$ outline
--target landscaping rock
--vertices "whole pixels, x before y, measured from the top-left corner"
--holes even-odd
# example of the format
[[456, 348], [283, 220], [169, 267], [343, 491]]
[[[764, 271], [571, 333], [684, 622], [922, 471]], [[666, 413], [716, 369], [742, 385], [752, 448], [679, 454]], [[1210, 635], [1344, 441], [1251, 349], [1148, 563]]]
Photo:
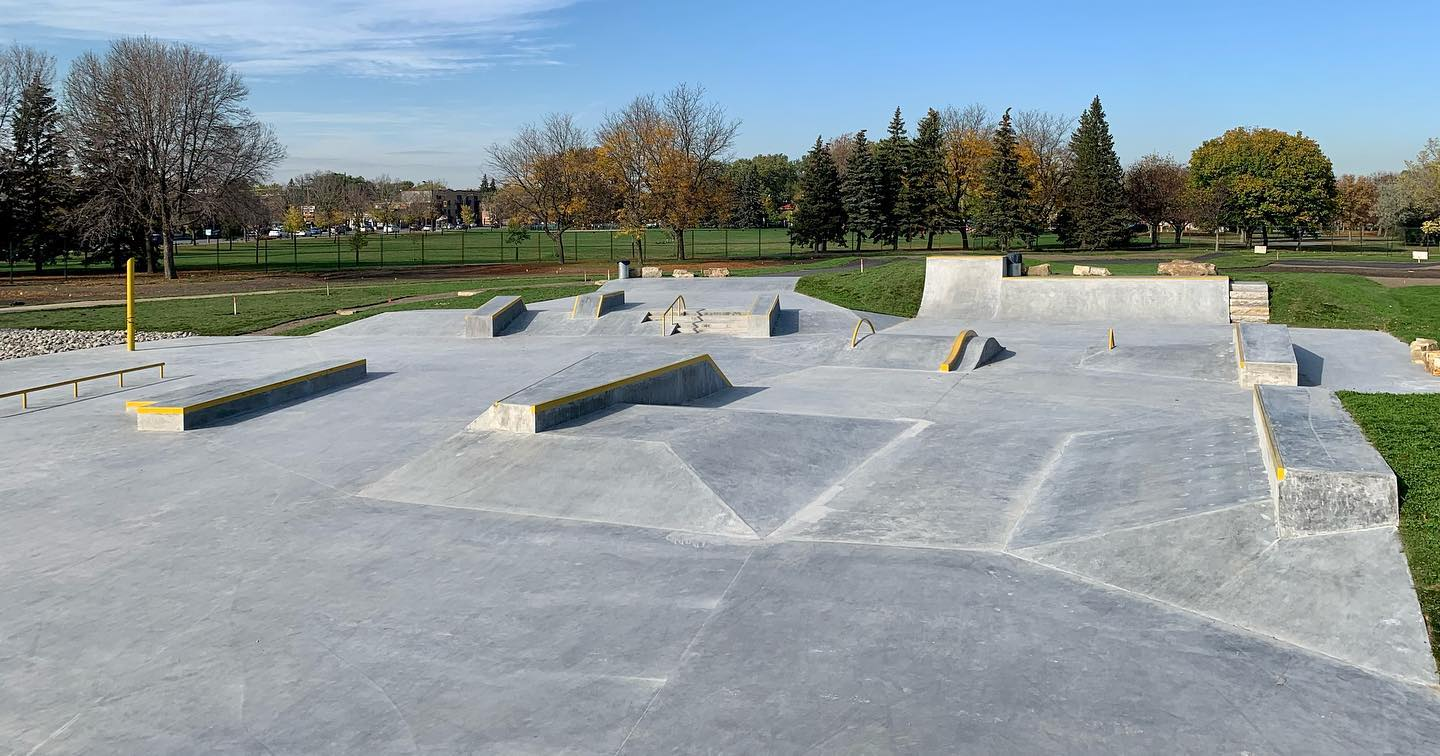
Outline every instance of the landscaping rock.
[[1431, 375], [1440, 376], [1440, 351], [1431, 351], [1425, 353], [1425, 360], [1424, 365], [1426, 369]]
[[660, 278], [664, 275], [662, 269], [657, 266], [646, 266], [641, 269], [641, 278]]
[[1079, 276], [1111, 276], [1112, 274], [1108, 268], [1096, 266], [1075, 265], [1072, 270], [1072, 275]]
[[1412, 361], [1418, 364], [1424, 364], [1427, 353], [1440, 350], [1440, 346], [1435, 339], [1431, 339], [1418, 338], [1410, 343], [1410, 353]]
[[728, 277], [730, 273], [729, 269], [724, 267], [705, 268], [704, 273], [705, 277]]
[[693, 278], [695, 274], [691, 271], [686, 269], [674, 269], [671, 273], [672, 277], [677, 278]]
[[1048, 263], [1031, 266], [1026, 269], [1025, 274], [1029, 276], [1048, 276], [1052, 275], [1050, 263]]
[[[125, 344], [125, 331], [92, 331], [29, 329], [0, 329], [0, 360], [25, 357], [97, 347]], [[155, 332], [137, 331], [136, 342], [191, 337], [197, 335], [190, 332]]]
[[1217, 274], [1215, 264], [1184, 260], [1173, 260], [1158, 265], [1158, 273], [1163, 275], [1178, 276], [1212, 276]]

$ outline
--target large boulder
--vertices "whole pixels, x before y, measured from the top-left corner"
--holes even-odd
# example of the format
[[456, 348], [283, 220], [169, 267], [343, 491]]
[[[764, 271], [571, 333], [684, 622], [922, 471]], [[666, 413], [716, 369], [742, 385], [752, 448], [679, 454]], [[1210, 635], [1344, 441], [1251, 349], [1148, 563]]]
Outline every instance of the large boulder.
[[1050, 263], [1046, 263], [1027, 267], [1025, 273], [1028, 276], [1048, 276], [1052, 275]]
[[677, 278], [694, 278], [694, 273], [687, 269], [673, 269], [671, 272], [672, 277]]
[[1410, 343], [1410, 352], [1412, 361], [1418, 364], [1424, 364], [1425, 362], [1427, 353], [1436, 352], [1440, 347], [1434, 339], [1418, 338]]
[[663, 272], [661, 268], [657, 266], [646, 266], [641, 268], [641, 278], [660, 278], [663, 276]]
[[1173, 260], [1158, 265], [1158, 273], [1162, 275], [1179, 276], [1212, 276], [1217, 274], [1215, 264], [1184, 260]]
[[707, 277], [728, 277], [730, 273], [729, 269], [725, 267], [712, 267], [704, 269], [704, 275]]
[[1436, 376], [1440, 376], [1440, 351], [1431, 351], [1425, 353], [1425, 359], [1424, 366], [1429, 373]]
[[1097, 266], [1075, 265], [1072, 270], [1072, 275], [1077, 276], [1111, 276], [1112, 274], [1108, 268]]

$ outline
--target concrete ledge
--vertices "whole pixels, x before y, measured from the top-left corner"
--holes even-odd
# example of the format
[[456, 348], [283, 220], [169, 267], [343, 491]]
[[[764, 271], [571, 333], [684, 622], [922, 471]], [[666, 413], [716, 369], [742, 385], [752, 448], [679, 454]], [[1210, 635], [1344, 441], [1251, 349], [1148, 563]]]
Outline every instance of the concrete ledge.
[[745, 336], [753, 338], [769, 338], [773, 335], [780, 313], [779, 298], [778, 294], [758, 294], [750, 307], [747, 318]]
[[624, 305], [624, 293], [622, 289], [612, 291], [600, 291], [583, 294], [575, 297], [570, 316], [573, 319], [598, 319], [604, 314]]
[[995, 315], [998, 319], [1044, 321], [1141, 321], [1183, 323], [1229, 324], [1229, 278], [1217, 276], [1192, 277], [1079, 277], [1050, 276], [1046, 277], [1008, 277], [1000, 280], [999, 305]]
[[1002, 349], [994, 337], [979, 337], [972, 329], [965, 329], [960, 332], [952, 342], [947, 354], [943, 357], [938, 367], [939, 372], [969, 372], [979, 367], [995, 357]]
[[1239, 381], [1243, 387], [1252, 387], [1259, 384], [1298, 386], [1298, 365], [1287, 326], [1276, 324], [1248, 323], [1235, 323], [1233, 333]]
[[498, 336], [509, 324], [526, 311], [522, 298], [518, 296], [495, 296], [479, 308], [467, 314], [465, 318], [465, 338], [488, 338]]
[[1331, 392], [1295, 387], [1259, 385], [1254, 388], [1254, 412], [1263, 455], [1269, 471], [1279, 533], [1285, 537], [1352, 530], [1398, 524], [1398, 486], [1393, 473]]
[[134, 411], [137, 417], [137, 429], [144, 431], [184, 431], [206, 426], [228, 417], [271, 408], [334, 388], [363, 380], [367, 373], [366, 359], [340, 363], [316, 363], [299, 368], [251, 380], [241, 379], [225, 380], [167, 394], [155, 399], [126, 402], [126, 409]]
[[478, 430], [492, 429], [526, 433], [537, 433], [619, 403], [668, 405], [681, 405], [732, 385], [710, 356], [705, 354], [653, 367], [635, 363], [627, 358], [602, 353], [593, 355], [539, 382], [497, 402], [470, 428]]

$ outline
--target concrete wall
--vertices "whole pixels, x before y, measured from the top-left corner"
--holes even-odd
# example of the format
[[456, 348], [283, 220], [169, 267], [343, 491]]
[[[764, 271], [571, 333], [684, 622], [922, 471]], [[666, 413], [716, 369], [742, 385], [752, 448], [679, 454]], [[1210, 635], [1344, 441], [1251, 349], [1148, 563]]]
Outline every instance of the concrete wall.
[[985, 257], [931, 256], [926, 259], [926, 272], [919, 317], [989, 319], [995, 318], [1000, 299], [1000, 283], [1005, 273], [1005, 258], [998, 256]]
[[994, 316], [999, 319], [1046, 321], [1137, 321], [1229, 324], [1229, 279], [1225, 277], [1184, 278], [1154, 277], [1049, 277], [1004, 278], [999, 281], [1000, 305]]
[[1254, 415], [1264, 457], [1269, 470], [1279, 532], [1284, 537], [1346, 531], [1398, 523], [1398, 488], [1395, 476], [1331, 392], [1315, 389], [1262, 385], [1254, 389]]
[[769, 338], [773, 335], [780, 313], [779, 298], [777, 294], [761, 294], [756, 297], [749, 310], [746, 326], [745, 336], [752, 338]]
[[504, 328], [527, 310], [520, 296], [495, 296], [480, 307], [466, 315], [464, 336], [468, 338], [486, 338], [498, 336]]

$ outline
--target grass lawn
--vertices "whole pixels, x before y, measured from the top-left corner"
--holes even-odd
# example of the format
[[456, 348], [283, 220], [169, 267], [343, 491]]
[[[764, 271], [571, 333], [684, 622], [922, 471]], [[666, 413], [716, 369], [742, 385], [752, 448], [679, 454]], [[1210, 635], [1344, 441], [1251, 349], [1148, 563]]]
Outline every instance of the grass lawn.
[[[494, 278], [466, 281], [414, 282], [334, 288], [328, 293], [316, 290], [240, 296], [233, 299], [239, 314], [233, 314], [231, 296], [140, 302], [135, 305], [137, 330], [160, 331], [189, 331], [204, 335], [233, 335], [249, 333], [293, 320], [331, 313], [338, 309], [382, 303], [392, 298], [466, 290], [531, 287], [541, 284], [567, 284], [579, 281], [576, 276]], [[97, 330], [119, 330], [124, 328], [124, 306], [93, 307], [0, 313], [0, 328], [31, 328]]]
[[595, 291], [596, 286], [588, 284], [576, 284], [571, 286], [545, 287], [520, 287], [487, 289], [473, 297], [462, 297], [456, 296], [440, 299], [403, 302], [392, 305], [365, 310], [352, 315], [338, 316], [324, 320], [305, 324], [283, 331], [280, 335], [293, 336], [308, 335], [383, 313], [390, 312], [443, 309], [475, 309], [496, 295], [518, 295], [527, 303], [570, 297]]
[[801, 278], [796, 287], [796, 292], [815, 297], [851, 309], [913, 318], [918, 310], [923, 289], [924, 262], [907, 260], [894, 262], [863, 271], [850, 271], [815, 274]]
[[1432, 650], [1440, 661], [1440, 394], [1370, 394], [1338, 392], [1340, 400], [1397, 475], [1401, 495], [1399, 532], [1429, 630]]

